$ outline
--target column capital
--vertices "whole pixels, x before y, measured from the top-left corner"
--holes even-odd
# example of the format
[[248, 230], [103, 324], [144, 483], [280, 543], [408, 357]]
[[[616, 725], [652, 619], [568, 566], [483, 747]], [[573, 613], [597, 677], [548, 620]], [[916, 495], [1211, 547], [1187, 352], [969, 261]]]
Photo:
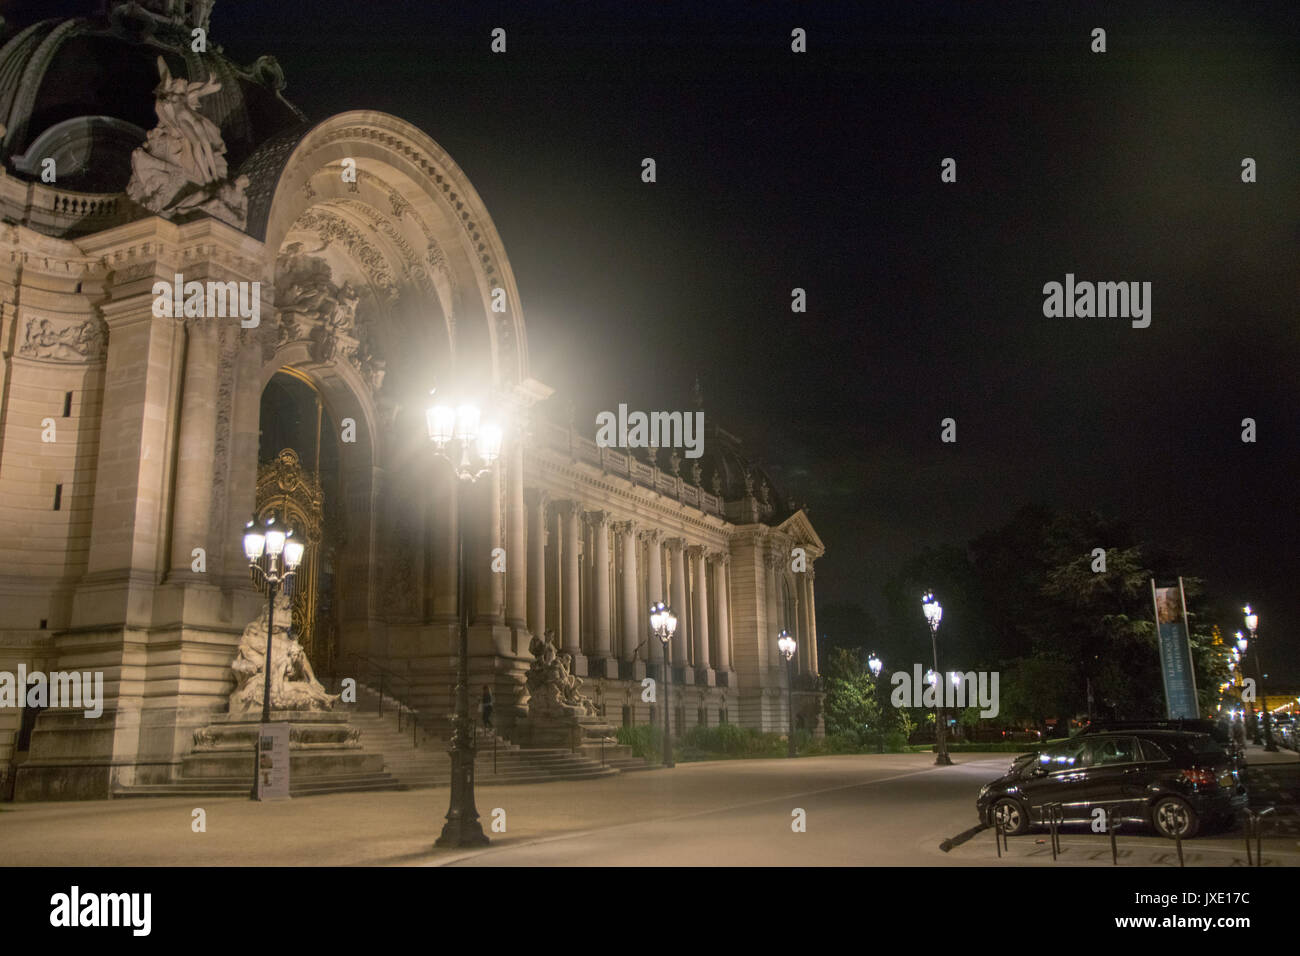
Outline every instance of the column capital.
[[568, 516], [579, 514], [581, 507], [579, 502], [569, 499], [556, 499], [551, 502], [551, 506], [561, 515], [567, 518]]
[[687, 546], [686, 538], [681, 537], [669, 537], [664, 539], [664, 542], [669, 549], [676, 551], [684, 551]]
[[663, 531], [659, 528], [652, 527], [641, 529], [638, 533], [641, 539], [652, 545], [660, 542], [663, 537]]
[[686, 551], [694, 558], [699, 559], [705, 558], [711, 553], [706, 546], [698, 544], [687, 545]]
[[592, 528], [603, 528], [609, 525], [612, 517], [610, 512], [598, 509], [594, 510], [589, 510], [583, 509], [583, 518]]
[[775, 550], [769, 550], [764, 555], [764, 564], [769, 571], [776, 572], [781, 570], [785, 565], [786, 561], [786, 557], [781, 551]]
[[635, 537], [640, 534], [640, 527], [637, 521], [631, 520], [617, 520], [610, 524], [619, 535]]
[[537, 507], [546, 508], [550, 503], [550, 493], [544, 489], [534, 488], [525, 489], [525, 494], [532, 506]]

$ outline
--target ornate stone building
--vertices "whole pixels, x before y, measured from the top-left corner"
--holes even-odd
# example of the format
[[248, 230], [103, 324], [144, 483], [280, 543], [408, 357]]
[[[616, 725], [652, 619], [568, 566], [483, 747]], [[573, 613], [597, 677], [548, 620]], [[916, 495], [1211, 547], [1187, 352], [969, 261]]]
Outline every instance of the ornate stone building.
[[[21, 798], [109, 796], [172, 778], [198, 727], [226, 704], [240, 632], [262, 606], [240, 544], [249, 514], [286, 514], [309, 543], [293, 606], [294, 625], [318, 672], [338, 678], [370, 665], [405, 675], [415, 707], [448, 714], [456, 656], [456, 513], [464, 505], [471, 601], [471, 682], [494, 685], [504, 735], [520, 713], [530, 636], [551, 629], [613, 724], [663, 719], [642, 699], [640, 677], [662, 670], [662, 649], [648, 634], [648, 605], [662, 598], [681, 619], [671, 650], [677, 727], [726, 721], [783, 732], [787, 720], [785, 679], [775, 637], [785, 627], [798, 638], [794, 703], [798, 723], [820, 733], [813, 567], [823, 548], [807, 517], [740, 454], [738, 441], [710, 423], [703, 458], [691, 462], [596, 446], [586, 429], [556, 425], [543, 414], [552, 389], [531, 378], [520, 297], [500, 238], [467, 176], [427, 134], [392, 115], [358, 110], [311, 123], [283, 97], [284, 77], [272, 56], [241, 67], [206, 38], [211, 1], [134, 0], [83, 18], [47, 20], [0, 34], [0, 148], [0, 670], [103, 672], [106, 702], [98, 719], [73, 708], [0, 708], [0, 773]], [[462, 488], [430, 451], [424, 415], [431, 385], [475, 381], [511, 421], [502, 461], [489, 478]], [[495, 548], [504, 549], [505, 572], [491, 571]], [[180, 284], [173, 309], [159, 284]]]

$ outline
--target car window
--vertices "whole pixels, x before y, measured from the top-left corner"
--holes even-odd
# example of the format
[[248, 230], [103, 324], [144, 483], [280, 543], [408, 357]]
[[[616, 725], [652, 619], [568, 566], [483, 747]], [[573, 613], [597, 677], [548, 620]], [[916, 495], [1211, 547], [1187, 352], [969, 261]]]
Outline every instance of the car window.
[[1091, 739], [1088, 744], [1091, 755], [1090, 766], [1100, 766], [1135, 763], [1139, 760], [1136, 737], [1105, 737]]
[[1167, 761], [1171, 759], [1169, 755], [1153, 741], [1144, 737], [1140, 742], [1143, 757], [1146, 761], [1153, 762]]
[[1088, 765], [1089, 751], [1089, 740], [1085, 738], [1077, 738], [1040, 751], [1038, 755], [1038, 766], [1045, 771], [1050, 772], [1081, 768]]

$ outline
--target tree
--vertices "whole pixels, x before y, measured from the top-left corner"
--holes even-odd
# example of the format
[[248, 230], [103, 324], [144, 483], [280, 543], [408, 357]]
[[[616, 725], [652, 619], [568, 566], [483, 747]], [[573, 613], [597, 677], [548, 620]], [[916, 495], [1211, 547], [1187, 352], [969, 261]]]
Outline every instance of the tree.
[[859, 655], [846, 648], [834, 647], [828, 657], [823, 674], [825, 691], [824, 706], [825, 727], [827, 734], [852, 734], [860, 745], [868, 732], [882, 732], [881, 710], [876, 694], [875, 681]]

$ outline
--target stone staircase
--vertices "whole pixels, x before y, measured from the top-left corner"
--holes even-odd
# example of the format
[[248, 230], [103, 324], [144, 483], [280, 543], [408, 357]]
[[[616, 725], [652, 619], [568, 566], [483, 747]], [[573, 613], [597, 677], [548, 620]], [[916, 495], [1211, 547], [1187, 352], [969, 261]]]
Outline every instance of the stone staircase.
[[[478, 728], [476, 734], [475, 786], [522, 784], [607, 777], [623, 772], [653, 769], [644, 759], [633, 756], [630, 748], [611, 739], [605, 743], [603, 764], [600, 744], [587, 743], [577, 750], [521, 748], [493, 732]], [[402, 730], [398, 729], [399, 702], [384, 694], [382, 717], [379, 713], [379, 696], [374, 689], [358, 683], [356, 704], [347, 706], [353, 726], [360, 728], [363, 749], [384, 755], [384, 771], [399, 780], [404, 788], [440, 787], [450, 785], [450, 758], [447, 753], [449, 731], [445, 722], [440, 730], [426, 732], [423, 725], [413, 732], [408, 711], [403, 709]]]

